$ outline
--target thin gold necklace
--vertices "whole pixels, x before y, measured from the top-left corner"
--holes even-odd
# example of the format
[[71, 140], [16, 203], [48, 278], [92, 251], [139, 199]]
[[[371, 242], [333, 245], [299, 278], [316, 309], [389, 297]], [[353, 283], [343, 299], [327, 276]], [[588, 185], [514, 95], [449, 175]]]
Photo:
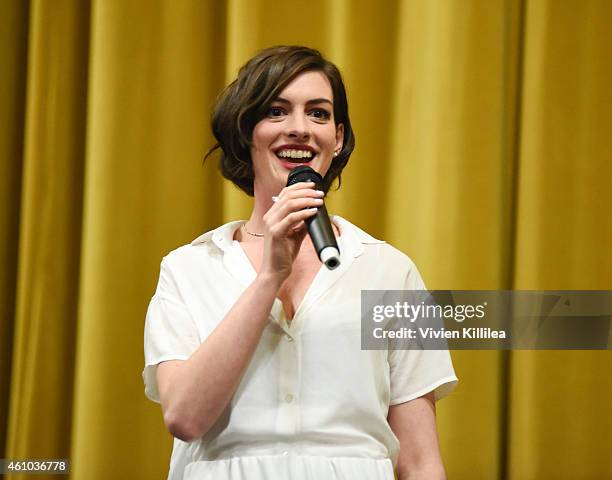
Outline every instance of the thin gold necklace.
[[252, 236], [257, 237], [264, 237], [264, 234], [262, 233], [255, 233], [249, 232], [246, 226], [246, 223], [242, 225], [246, 233]]

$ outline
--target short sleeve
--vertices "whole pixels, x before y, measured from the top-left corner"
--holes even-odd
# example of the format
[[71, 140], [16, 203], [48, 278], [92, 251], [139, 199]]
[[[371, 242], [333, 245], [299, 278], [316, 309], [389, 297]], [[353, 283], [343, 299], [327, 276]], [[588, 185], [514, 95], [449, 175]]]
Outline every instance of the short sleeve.
[[146, 316], [144, 332], [144, 346], [145, 366], [142, 374], [145, 385], [145, 394], [150, 400], [160, 403], [156, 372], [158, 363], [169, 360], [187, 360], [201, 343], [196, 325], [187, 308], [181, 298], [174, 278], [164, 259], [161, 264], [160, 275], [156, 291], [149, 304]]
[[[449, 394], [459, 382], [454, 371], [450, 354], [448, 350], [398, 349], [389, 351], [388, 358], [390, 370], [390, 405], [400, 404], [434, 391], [435, 399], [438, 400]], [[411, 265], [404, 285], [405, 290], [424, 290], [425, 286], [416, 267], [411, 261]]]

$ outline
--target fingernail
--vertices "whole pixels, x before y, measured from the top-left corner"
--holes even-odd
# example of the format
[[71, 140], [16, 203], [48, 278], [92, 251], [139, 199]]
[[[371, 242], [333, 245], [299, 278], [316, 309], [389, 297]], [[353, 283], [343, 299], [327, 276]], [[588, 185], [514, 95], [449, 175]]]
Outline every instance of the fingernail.
[[315, 190], [315, 192], [317, 195], [324, 196], [325, 194], [325, 192], [320, 190]]

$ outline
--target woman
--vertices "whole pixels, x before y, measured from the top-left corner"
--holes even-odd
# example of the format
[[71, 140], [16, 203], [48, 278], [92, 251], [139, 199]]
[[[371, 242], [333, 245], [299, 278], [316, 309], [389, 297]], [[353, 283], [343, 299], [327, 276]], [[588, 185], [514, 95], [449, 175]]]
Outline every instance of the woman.
[[[304, 221], [315, 213], [327, 191], [346, 165], [354, 146], [344, 86], [338, 69], [314, 50], [303, 47], [274, 47], [263, 51], [249, 61], [219, 98], [213, 117], [213, 130], [221, 152], [220, 171], [255, 200], [250, 220], [227, 223], [167, 255], [162, 262], [159, 283], [148, 310], [145, 331], [145, 394], [161, 404], [165, 423], [175, 438], [169, 478], [232, 480], [315, 479], [392, 480], [396, 466], [398, 478], [444, 478], [435, 429], [435, 400], [448, 393], [457, 381], [447, 351], [369, 351], [360, 349], [360, 294], [362, 289], [424, 289], [415, 265], [404, 254], [339, 217], [331, 218], [341, 253], [341, 266], [331, 271], [322, 266], [307, 234]], [[289, 171], [297, 165], [307, 164], [324, 177], [322, 192], [311, 183], [299, 183], [285, 188]]]

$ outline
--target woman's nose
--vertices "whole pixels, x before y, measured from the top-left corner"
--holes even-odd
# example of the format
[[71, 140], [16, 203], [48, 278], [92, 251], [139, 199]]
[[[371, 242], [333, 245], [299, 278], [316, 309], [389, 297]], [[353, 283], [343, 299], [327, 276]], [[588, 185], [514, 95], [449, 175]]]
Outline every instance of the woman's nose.
[[293, 138], [297, 138], [302, 139], [310, 137], [310, 126], [308, 121], [303, 114], [296, 112], [289, 116], [288, 121], [286, 124], [287, 128], [287, 135]]

